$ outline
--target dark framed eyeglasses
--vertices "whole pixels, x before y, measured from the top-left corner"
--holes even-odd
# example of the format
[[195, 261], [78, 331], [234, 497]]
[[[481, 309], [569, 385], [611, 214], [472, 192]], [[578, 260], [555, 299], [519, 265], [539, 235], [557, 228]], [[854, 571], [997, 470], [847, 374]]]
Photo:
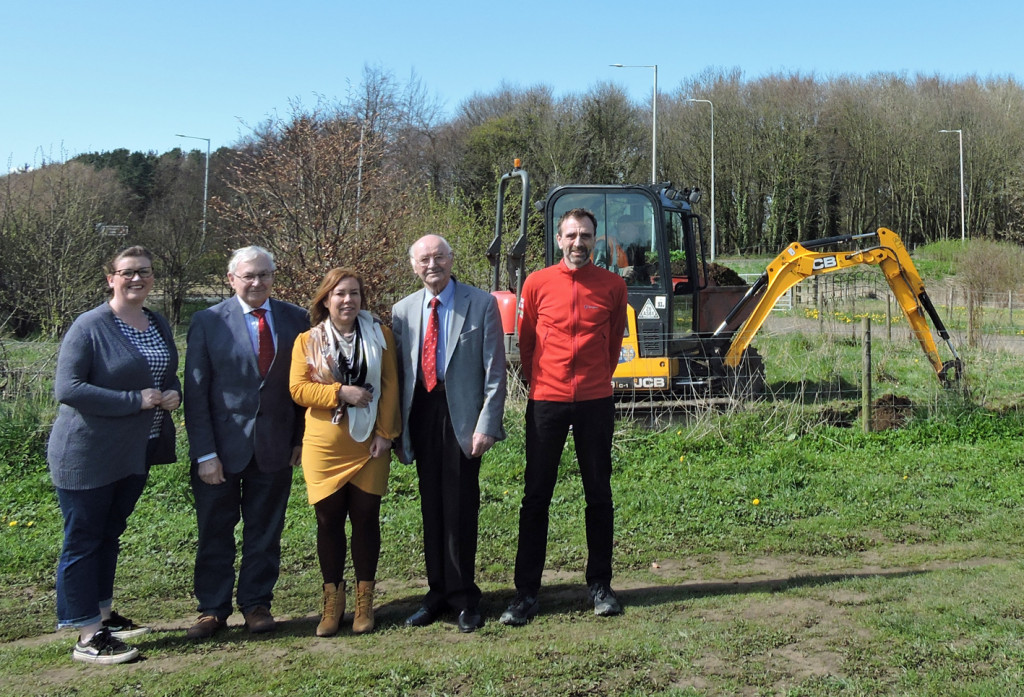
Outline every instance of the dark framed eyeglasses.
[[143, 267], [136, 269], [127, 269], [115, 270], [112, 275], [116, 275], [128, 280], [132, 279], [137, 275], [141, 278], [145, 279], [153, 276], [154, 272], [152, 267]]

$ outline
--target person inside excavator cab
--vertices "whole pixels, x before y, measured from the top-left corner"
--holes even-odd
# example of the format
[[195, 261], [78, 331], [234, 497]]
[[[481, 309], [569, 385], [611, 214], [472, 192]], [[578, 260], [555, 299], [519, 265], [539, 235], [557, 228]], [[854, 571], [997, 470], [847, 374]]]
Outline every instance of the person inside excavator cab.
[[594, 263], [617, 273], [631, 286], [649, 284], [651, 281], [647, 259], [649, 244], [645, 238], [645, 227], [642, 213], [629, 212], [623, 215], [617, 220], [614, 235], [610, 234], [599, 240], [594, 253]]
[[597, 238], [592, 256], [592, 262], [596, 265], [618, 274], [624, 277], [625, 270], [629, 268], [629, 262], [625, 251], [622, 246], [613, 235], [607, 233]]

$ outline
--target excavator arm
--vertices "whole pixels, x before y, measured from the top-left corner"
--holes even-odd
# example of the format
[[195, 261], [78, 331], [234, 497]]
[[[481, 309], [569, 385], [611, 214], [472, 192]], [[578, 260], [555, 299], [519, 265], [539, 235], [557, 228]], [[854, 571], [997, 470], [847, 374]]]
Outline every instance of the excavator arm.
[[[962, 367], [962, 363], [939, 316], [924, 289], [924, 285], [899, 236], [888, 228], [879, 228], [876, 233], [842, 236], [791, 244], [770, 263], [766, 270], [734, 308], [715, 332], [714, 337], [725, 336], [728, 323], [751, 302], [757, 302], [748, 318], [736, 332], [728, 346], [724, 361], [726, 367], [735, 368], [740, 364], [743, 354], [781, 296], [792, 287], [807, 277], [830, 273], [861, 264], [879, 265], [914, 334], [939, 378], [946, 384], [958, 380]], [[813, 252], [821, 247], [851, 242], [866, 237], [878, 237], [878, 246], [847, 252]], [[926, 313], [955, 358], [944, 363], [940, 358], [934, 338], [925, 318]]]

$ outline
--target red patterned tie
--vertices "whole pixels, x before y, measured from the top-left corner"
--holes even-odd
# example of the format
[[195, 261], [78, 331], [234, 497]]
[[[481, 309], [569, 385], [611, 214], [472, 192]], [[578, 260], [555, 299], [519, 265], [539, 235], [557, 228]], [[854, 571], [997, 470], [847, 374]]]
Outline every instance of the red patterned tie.
[[269, 324], [265, 316], [266, 312], [265, 308], [258, 308], [251, 311], [258, 319], [258, 366], [261, 377], [265, 377], [269, 371], [274, 358], [274, 343]]
[[435, 297], [429, 303], [431, 310], [424, 338], [421, 358], [423, 379], [428, 392], [433, 390], [437, 384], [437, 371], [436, 367], [439, 319], [438, 309], [439, 299]]

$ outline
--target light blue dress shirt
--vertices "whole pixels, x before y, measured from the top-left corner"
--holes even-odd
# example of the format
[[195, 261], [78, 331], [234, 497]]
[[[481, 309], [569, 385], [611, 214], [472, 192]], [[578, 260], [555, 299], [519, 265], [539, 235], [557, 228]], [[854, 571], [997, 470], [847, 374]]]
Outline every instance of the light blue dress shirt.
[[[236, 297], [242, 307], [251, 342], [255, 355], [259, 356], [259, 343], [258, 332], [259, 318], [252, 314], [253, 310], [259, 308], [253, 308], [236, 295]], [[260, 307], [266, 310], [265, 317], [270, 328], [273, 339], [275, 343], [275, 354], [277, 347], [277, 336], [274, 327], [270, 302], [268, 298]]]
[[[440, 301], [438, 306], [439, 324], [439, 334], [437, 344], [437, 379], [442, 382], [445, 378], [445, 362], [447, 338], [451, 327], [455, 287], [456, 281], [452, 277], [449, 282], [437, 296]], [[435, 296], [427, 289], [424, 295], [424, 303], [422, 309], [422, 331], [425, 335], [431, 313], [430, 302]], [[420, 338], [422, 348], [423, 334]]]

